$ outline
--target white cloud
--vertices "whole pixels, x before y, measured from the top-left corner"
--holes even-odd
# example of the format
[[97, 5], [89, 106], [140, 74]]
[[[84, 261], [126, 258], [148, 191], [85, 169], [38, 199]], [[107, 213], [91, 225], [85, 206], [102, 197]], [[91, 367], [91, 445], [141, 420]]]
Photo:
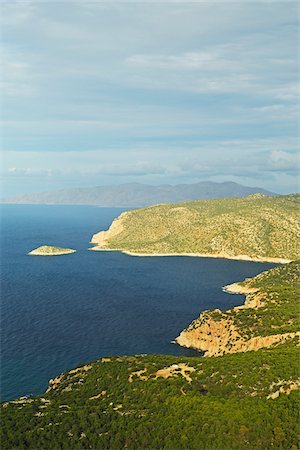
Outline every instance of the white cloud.
[[237, 61], [226, 59], [215, 50], [208, 51], [188, 52], [177, 55], [150, 55], [144, 54], [130, 56], [126, 59], [126, 63], [138, 67], [152, 67], [162, 69], [167, 69], [172, 70], [176, 69], [189, 70], [201, 70], [205, 71], [226, 70], [239, 70], [239, 65]]
[[1, 75], [0, 84], [2, 91], [5, 96], [14, 95], [14, 96], [23, 95], [32, 95], [35, 91], [34, 85], [32, 82], [35, 77], [32, 72], [32, 69], [30, 65], [26, 60], [25, 56], [18, 50], [13, 47], [5, 46], [3, 43], [0, 48], [1, 68]]
[[150, 162], [144, 161], [134, 163], [130, 164], [108, 164], [102, 165], [100, 164], [96, 166], [94, 174], [97, 173], [100, 175], [127, 176], [140, 176], [161, 175], [166, 174], [167, 169], [161, 165]]
[[273, 170], [284, 171], [298, 171], [300, 168], [300, 154], [298, 153], [292, 153], [280, 150], [273, 150], [270, 155], [270, 161], [271, 167]]
[[30, 168], [30, 167], [11, 167], [5, 172], [4, 170], [3, 175], [6, 176], [11, 176], [20, 178], [27, 177], [43, 177], [47, 176], [48, 177], [56, 176], [61, 173], [60, 172], [59, 170], [55, 169], [56, 170], [50, 169], [38, 169], [34, 167]]
[[[262, 186], [273, 191], [295, 191], [299, 183], [298, 158], [294, 152], [286, 150], [265, 150], [270, 146], [275, 146], [271, 140], [251, 142], [242, 141], [204, 142], [198, 149], [192, 148], [182, 148], [178, 149], [162, 147], [158, 148], [139, 148], [140, 160], [136, 159], [136, 150], [128, 148], [103, 150], [82, 152], [58, 152], [53, 159], [53, 152], [18, 152], [16, 157], [14, 152], [6, 152], [2, 175], [4, 180], [14, 180], [28, 183], [47, 182], [61, 186], [68, 184], [76, 186], [90, 186], [102, 184], [116, 184], [135, 181], [154, 183], [175, 183], [195, 182], [201, 180], [224, 181], [234, 180], [243, 184]], [[34, 166], [28, 167], [28, 162], [34, 160]]]
[[37, 6], [36, 2], [28, 0], [24, 1], [19, 1], [11, 0], [9, 1], [4, 1], [0, 3], [0, 10], [1, 14], [0, 17], [0, 21], [1, 25], [6, 26], [19, 26], [33, 19], [35, 15], [36, 11], [36, 6]]
[[235, 93], [252, 94], [256, 96], [268, 96], [284, 100], [296, 98], [297, 90], [296, 86], [287, 84], [282, 81], [291, 70], [295, 70], [297, 62], [290, 57], [290, 52], [284, 54], [285, 49], [281, 49], [279, 43], [278, 56], [274, 50], [276, 44], [273, 40], [265, 42], [263, 38], [255, 34], [237, 42], [231, 40], [226, 43], [202, 46], [198, 44], [199, 50], [177, 53], [142, 53], [132, 55], [126, 58], [125, 62], [129, 69], [129, 79], [141, 86], [154, 89], [173, 89], [203, 93]]
[[247, 108], [241, 109], [241, 115], [248, 117], [249, 123], [251, 119], [259, 121], [259, 120], [280, 121], [281, 123], [286, 122], [296, 121], [298, 117], [298, 109], [297, 105], [292, 104], [288, 103], [278, 103], [252, 108]]
[[2, 23], [3, 35], [2, 81], [4, 90], [5, 115], [1, 128], [7, 153], [5, 167], [17, 170], [6, 173], [29, 177], [47, 170], [55, 171], [67, 168], [46, 179], [81, 177], [89, 180], [89, 174], [106, 174], [107, 180], [129, 177], [151, 177], [168, 182], [200, 176], [238, 176], [237, 172], [253, 179], [262, 174], [274, 179], [276, 174], [292, 173], [293, 160], [289, 155], [296, 145], [297, 86], [296, 5], [279, 2], [184, 2], [151, 2], [147, 3], [75, 1], [52, 2], [40, 0], [30, 1], [5, 1]]
[[274, 89], [274, 93], [276, 98], [283, 100], [295, 100], [299, 99], [300, 94], [300, 90], [298, 82], [297, 84], [291, 84], [279, 86], [278, 88]]

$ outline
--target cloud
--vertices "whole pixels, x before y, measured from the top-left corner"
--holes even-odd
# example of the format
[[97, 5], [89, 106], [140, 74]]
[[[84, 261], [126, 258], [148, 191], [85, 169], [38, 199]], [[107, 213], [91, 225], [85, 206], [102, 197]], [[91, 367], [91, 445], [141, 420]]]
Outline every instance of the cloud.
[[[45, 177], [43, 176], [60, 178], [69, 177], [85, 177], [98, 175], [119, 176], [123, 177], [126, 176], [135, 176], [162, 175], [167, 173], [168, 169], [162, 165], [147, 161], [139, 161], [126, 164], [100, 163], [83, 166], [79, 163], [76, 168], [70, 168], [64, 164], [60, 169], [61, 162], [57, 164], [57, 167], [44, 169], [41, 163], [39, 167], [9, 167], [5, 170], [2, 171], [2, 176], [9, 177]], [[40, 158], [40, 163], [44, 160]]]
[[127, 64], [137, 67], [150, 67], [173, 70], [177, 69], [188, 70], [202, 70], [206, 71], [225, 70], [239, 70], [239, 65], [237, 61], [231, 60], [225, 58], [215, 50], [210, 51], [188, 52], [177, 55], [150, 55], [144, 54], [130, 56], [126, 60]]
[[126, 58], [125, 63], [134, 72], [133, 79], [139, 86], [155, 89], [177, 89], [199, 93], [234, 93], [253, 94], [257, 96], [268, 96], [284, 100], [296, 99], [297, 91], [296, 86], [283, 83], [281, 78], [276, 79], [272, 73], [279, 73], [278, 66], [283, 75], [296, 68], [296, 61], [288, 57], [274, 58], [274, 52], [270, 43], [261, 46], [257, 37], [240, 42], [239, 44], [230, 42], [226, 44], [216, 45], [211, 45], [200, 51], [187, 52], [174, 54], [157, 54], [149, 53], [132, 55]]
[[32, 82], [32, 72], [29, 64], [20, 52], [2, 45], [0, 49], [1, 67], [1, 77], [0, 84], [4, 97], [12, 95], [30, 95], [35, 91]]
[[4, 26], [19, 26], [33, 19], [37, 10], [35, 2], [29, 0], [23, 1], [19, 1], [11, 0], [8, 2], [1, 2], [0, 5], [1, 16], [0, 17], [0, 23]]
[[269, 161], [271, 170], [287, 172], [298, 172], [300, 168], [300, 153], [293, 153], [280, 150], [273, 150], [270, 155]]
[[[257, 73], [253, 73], [249, 59], [245, 57], [246, 50], [243, 45], [231, 44], [225, 45], [213, 46], [203, 51], [193, 52], [188, 52], [170, 55], [166, 54], [139, 54], [130, 56], [126, 60], [126, 65], [139, 71], [134, 77], [135, 82], [149, 88], [172, 89], [178, 89], [189, 92], [202, 93], [222, 93], [245, 92], [255, 90], [260, 92], [261, 77]], [[149, 70], [152, 70], [155, 75], [149, 78]]]
[[54, 20], [49, 18], [43, 17], [40, 23], [40, 28], [44, 36], [64, 43], [69, 41], [76, 42], [88, 42], [92, 43], [97, 37], [97, 32], [89, 29], [89, 28], [84, 26], [84, 23], [80, 28], [76, 23], [72, 23], [65, 21]]
[[[256, 142], [256, 151], [251, 154], [246, 150], [252, 143], [224, 141], [222, 145], [216, 149], [213, 143], [204, 143], [205, 152], [201, 151], [196, 152], [192, 150], [176, 152], [172, 148], [164, 149], [157, 149], [151, 153], [149, 149], [140, 149], [141, 159], [136, 162], [136, 152], [128, 149], [120, 154], [118, 150], [110, 150], [110, 158], [107, 152], [88, 152], [84, 155], [79, 152], [59, 152], [54, 160], [51, 153], [45, 153], [35, 154], [35, 166], [28, 167], [28, 161], [33, 160], [29, 152], [19, 153], [19, 160], [17, 165], [13, 166], [10, 162], [15, 160], [14, 155], [7, 154], [3, 167], [2, 176], [6, 184], [11, 180], [18, 180], [23, 183], [21, 192], [25, 190], [24, 186], [35, 185], [46, 182], [50, 187], [77, 186], [89, 186], [105, 184], [118, 184], [125, 182], [139, 181], [152, 184], [158, 184], [171, 183], [171, 184], [196, 182], [201, 180], [222, 181], [234, 181], [252, 186], [259, 185], [275, 192], [288, 192], [297, 191], [299, 184], [298, 159], [296, 153], [292, 151], [274, 150], [269, 151], [259, 150], [272, 142]], [[45, 189], [36, 187], [36, 191]], [[114, 162], [119, 158], [119, 163]], [[68, 161], [73, 161], [71, 166]]]
[[6, 172], [2, 173], [2, 176], [7, 177], [14, 177], [19, 178], [28, 177], [32, 178], [39, 177], [50, 177], [57, 176], [61, 174], [61, 171], [60, 171], [56, 169], [38, 169], [34, 167], [32, 168], [28, 167], [24, 168], [20, 167], [9, 167]]
[[162, 175], [167, 173], [167, 168], [160, 165], [145, 161], [140, 161], [142, 162], [138, 162], [130, 164], [111, 164], [101, 165], [96, 168], [96, 172], [100, 175], [127, 176], [136, 176], [140, 177], [141, 176]]
[[94, 182], [102, 174], [107, 182], [136, 178], [154, 182], [185, 181], [202, 177], [243, 177], [264, 182], [279, 177], [285, 185], [296, 176], [292, 169], [294, 161], [289, 155], [297, 144], [297, 80], [296, 5], [290, 2], [288, 8], [281, 2], [213, 2], [190, 2], [106, 3], [85, 1], [47, 2], [48, 1], [5, 1], [2, 19], [3, 100], [5, 115], [0, 125], [5, 151], [5, 168], [16, 168], [9, 173], [12, 181], [45, 178], [49, 182], [66, 179], [83, 183]]
[[289, 84], [283, 85], [274, 90], [275, 97], [282, 100], [295, 100], [299, 99], [300, 93], [299, 85], [298, 83], [296, 84]]

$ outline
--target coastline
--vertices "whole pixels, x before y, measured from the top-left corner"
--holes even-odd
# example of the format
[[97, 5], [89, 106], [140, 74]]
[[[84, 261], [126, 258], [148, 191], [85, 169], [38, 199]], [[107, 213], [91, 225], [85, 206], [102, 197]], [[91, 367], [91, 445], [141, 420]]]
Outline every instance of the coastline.
[[221, 254], [196, 253], [176, 252], [174, 253], [151, 253], [133, 252], [128, 250], [120, 249], [116, 249], [104, 248], [97, 246], [87, 249], [93, 251], [107, 251], [105, 252], [117, 251], [125, 254], [130, 256], [143, 257], [162, 257], [179, 256], [183, 256], [207, 258], [218, 258], [236, 260], [248, 261], [265, 263], [267, 262], [271, 263], [286, 264], [292, 262], [292, 260], [282, 258], [260, 257], [251, 257], [247, 255], [233, 255], [235, 256], [219, 253]]
[[[300, 336], [300, 331], [289, 330], [281, 330], [284, 332], [275, 334], [275, 327], [271, 327], [268, 334], [244, 335], [241, 328], [237, 325], [235, 318], [237, 313], [243, 310], [252, 310], [254, 315], [257, 310], [261, 308], [266, 308], [268, 295], [266, 294], [262, 286], [251, 287], [251, 279], [244, 280], [227, 285], [222, 288], [223, 291], [232, 294], [245, 295], [244, 304], [225, 311], [218, 309], [204, 311], [183, 330], [174, 341], [180, 346], [204, 352], [204, 356], [209, 357], [213, 356], [216, 357], [226, 354], [252, 351], [256, 351], [262, 348], [268, 348], [274, 345], [278, 345]], [[271, 271], [280, 269], [279, 268], [271, 269]]]
[[236, 282], [229, 285], [227, 285], [222, 288], [223, 292], [225, 292], [231, 294], [247, 295], [258, 292], [260, 290], [257, 288], [253, 288], [246, 286], [248, 285], [243, 286], [238, 282]]

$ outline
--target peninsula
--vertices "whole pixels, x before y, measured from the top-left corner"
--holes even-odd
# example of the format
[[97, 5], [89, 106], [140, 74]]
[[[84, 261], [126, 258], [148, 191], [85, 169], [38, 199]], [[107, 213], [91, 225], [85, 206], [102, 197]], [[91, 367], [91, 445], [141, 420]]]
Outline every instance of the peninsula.
[[46, 246], [41, 246], [35, 249], [28, 253], [28, 255], [39, 256], [55, 256], [68, 254], [77, 252], [73, 249], [58, 247], [54, 246], [50, 246], [44, 245]]
[[283, 263], [295, 260], [300, 257], [300, 215], [299, 210], [300, 198], [298, 194], [282, 196], [265, 196], [261, 194], [255, 194], [242, 198], [235, 198], [204, 200], [173, 204], [164, 204], [125, 212], [115, 219], [108, 230], [94, 234], [91, 241], [95, 245], [91, 250], [119, 250], [131, 255], [144, 256], [163, 256], [176, 255], [210, 257], [214, 257]]

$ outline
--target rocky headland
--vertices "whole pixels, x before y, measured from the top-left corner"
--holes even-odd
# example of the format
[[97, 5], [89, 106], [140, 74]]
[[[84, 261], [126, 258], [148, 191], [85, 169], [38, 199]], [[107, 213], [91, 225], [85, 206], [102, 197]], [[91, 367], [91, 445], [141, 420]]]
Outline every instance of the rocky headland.
[[221, 258], [262, 262], [286, 263], [298, 259], [300, 255], [300, 242], [298, 237], [300, 233], [299, 209], [300, 195], [292, 195], [273, 197], [257, 194], [239, 199], [225, 199], [196, 201], [178, 204], [164, 204], [125, 212], [113, 221], [108, 230], [99, 232], [93, 235], [91, 242], [95, 246], [90, 250], [103, 251], [120, 251], [133, 256], [185, 256]]
[[229, 353], [245, 352], [273, 346], [295, 339], [299, 341], [300, 334], [299, 329], [299, 315], [295, 314], [295, 300], [299, 286], [299, 280], [300, 266], [299, 262], [294, 262], [262, 273], [252, 279], [240, 283], [236, 283], [223, 287], [224, 291], [234, 294], [246, 294], [245, 304], [226, 311], [222, 311], [218, 309], [204, 312], [185, 329], [180, 334], [176, 339], [177, 344], [186, 347], [204, 351], [206, 356], [219, 356]]

